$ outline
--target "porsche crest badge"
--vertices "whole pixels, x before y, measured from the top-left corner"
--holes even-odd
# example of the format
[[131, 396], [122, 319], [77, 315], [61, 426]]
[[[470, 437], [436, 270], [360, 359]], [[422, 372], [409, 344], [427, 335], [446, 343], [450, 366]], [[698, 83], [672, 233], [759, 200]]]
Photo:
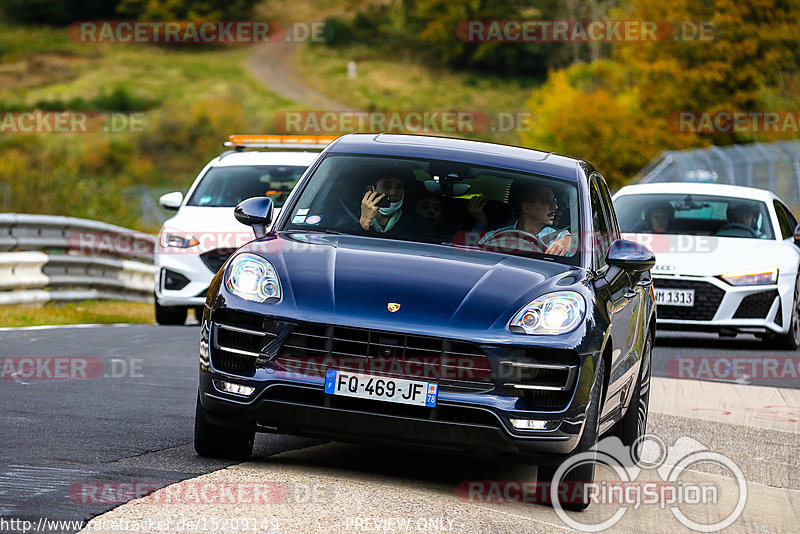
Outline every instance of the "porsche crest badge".
[[391, 302], [387, 304], [387, 306], [388, 310], [392, 313], [393, 313], [399, 310], [401, 306], [399, 303], [393, 303]]

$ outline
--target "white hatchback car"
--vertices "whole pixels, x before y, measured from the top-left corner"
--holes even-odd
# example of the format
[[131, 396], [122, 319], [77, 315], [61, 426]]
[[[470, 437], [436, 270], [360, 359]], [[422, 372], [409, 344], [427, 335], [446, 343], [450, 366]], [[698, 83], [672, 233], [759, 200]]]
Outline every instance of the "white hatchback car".
[[740, 333], [751, 333], [789, 349], [796, 349], [800, 344], [800, 280], [798, 276], [800, 261], [800, 231], [797, 220], [788, 207], [770, 191], [728, 185], [685, 182], [642, 184], [623, 187], [612, 197], [624, 237], [646, 245], [655, 252], [657, 263], [652, 271], [657, 305], [657, 326], [665, 330], [693, 330], [717, 332], [722, 336], [735, 336]]
[[155, 307], [156, 320], [160, 324], [184, 324], [188, 309], [193, 307], [199, 320], [209, 284], [212, 278], [234, 250], [255, 238], [252, 228], [239, 223], [235, 218], [233, 208], [244, 199], [256, 196], [270, 196], [273, 200], [277, 214], [294, 186], [310, 164], [318, 157], [320, 151], [335, 138], [319, 136], [254, 136], [234, 135], [224, 145], [232, 148], [209, 162], [199, 174], [185, 197], [179, 191], [160, 196], [159, 203], [165, 208], [178, 211], [176, 215], [165, 221], [159, 236], [155, 257], [156, 274]]

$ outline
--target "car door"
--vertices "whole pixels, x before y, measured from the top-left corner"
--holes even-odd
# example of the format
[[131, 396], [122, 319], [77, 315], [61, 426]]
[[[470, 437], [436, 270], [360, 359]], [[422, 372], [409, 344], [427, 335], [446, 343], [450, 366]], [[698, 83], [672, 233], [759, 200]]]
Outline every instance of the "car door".
[[602, 178], [595, 174], [591, 177], [590, 188], [590, 198], [593, 227], [595, 235], [595, 271], [602, 273], [602, 282], [609, 296], [609, 316], [611, 320], [611, 340], [612, 346], [608, 388], [603, 413], [601, 417], [601, 431], [611, 423], [611, 418], [617, 411], [621, 403], [626, 401], [629, 390], [630, 377], [636, 360], [631, 358], [636, 333], [635, 316], [637, 290], [628, 273], [620, 268], [608, 265], [605, 260], [609, 246], [619, 235], [613, 210], [601, 191]]
[[[645, 298], [644, 292], [648, 291], [652, 282], [649, 271], [638, 273], [627, 273], [630, 284], [630, 289], [627, 293], [631, 308], [631, 316], [624, 354], [635, 356], [638, 360], [638, 353], [644, 342], [644, 323], [643, 318]], [[607, 216], [611, 237], [609, 241], [613, 241], [621, 237], [618, 223], [610, 193], [603, 178], [598, 175], [597, 184], [601, 199], [607, 211]]]
[[773, 200], [773, 204], [779, 224], [782, 240], [793, 239], [794, 234], [794, 230], [797, 225], [797, 220], [788, 208], [784, 204], [777, 200]]

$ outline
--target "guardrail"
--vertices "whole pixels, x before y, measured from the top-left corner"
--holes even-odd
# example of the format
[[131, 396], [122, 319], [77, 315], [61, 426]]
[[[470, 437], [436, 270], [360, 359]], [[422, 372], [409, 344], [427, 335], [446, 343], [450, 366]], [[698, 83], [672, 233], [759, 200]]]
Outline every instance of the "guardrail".
[[0, 304], [31, 303], [93, 299], [106, 299], [152, 301], [155, 287], [155, 268], [152, 264], [156, 236], [97, 221], [69, 217], [0, 213]]

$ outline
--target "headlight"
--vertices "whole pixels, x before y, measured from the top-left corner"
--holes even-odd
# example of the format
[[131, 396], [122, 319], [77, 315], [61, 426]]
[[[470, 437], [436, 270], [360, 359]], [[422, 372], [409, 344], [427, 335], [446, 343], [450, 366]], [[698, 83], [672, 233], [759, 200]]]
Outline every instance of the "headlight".
[[248, 253], [242, 253], [235, 257], [228, 267], [225, 276], [226, 288], [232, 293], [244, 299], [259, 302], [264, 302], [273, 298], [275, 303], [281, 299], [281, 289], [280, 282], [274, 268], [270, 262], [256, 255]]
[[516, 313], [509, 323], [509, 328], [512, 332], [530, 334], [560, 334], [569, 332], [575, 329], [584, 318], [586, 307], [584, 298], [578, 293], [571, 291], [560, 291], [541, 296], [532, 301]]
[[167, 248], [171, 247], [184, 249], [198, 245], [199, 241], [195, 237], [190, 234], [176, 231], [163, 231], [160, 236], [160, 244], [162, 248]]
[[721, 275], [722, 280], [734, 286], [763, 285], [776, 284], [778, 277], [778, 268], [770, 269], [731, 272]]

